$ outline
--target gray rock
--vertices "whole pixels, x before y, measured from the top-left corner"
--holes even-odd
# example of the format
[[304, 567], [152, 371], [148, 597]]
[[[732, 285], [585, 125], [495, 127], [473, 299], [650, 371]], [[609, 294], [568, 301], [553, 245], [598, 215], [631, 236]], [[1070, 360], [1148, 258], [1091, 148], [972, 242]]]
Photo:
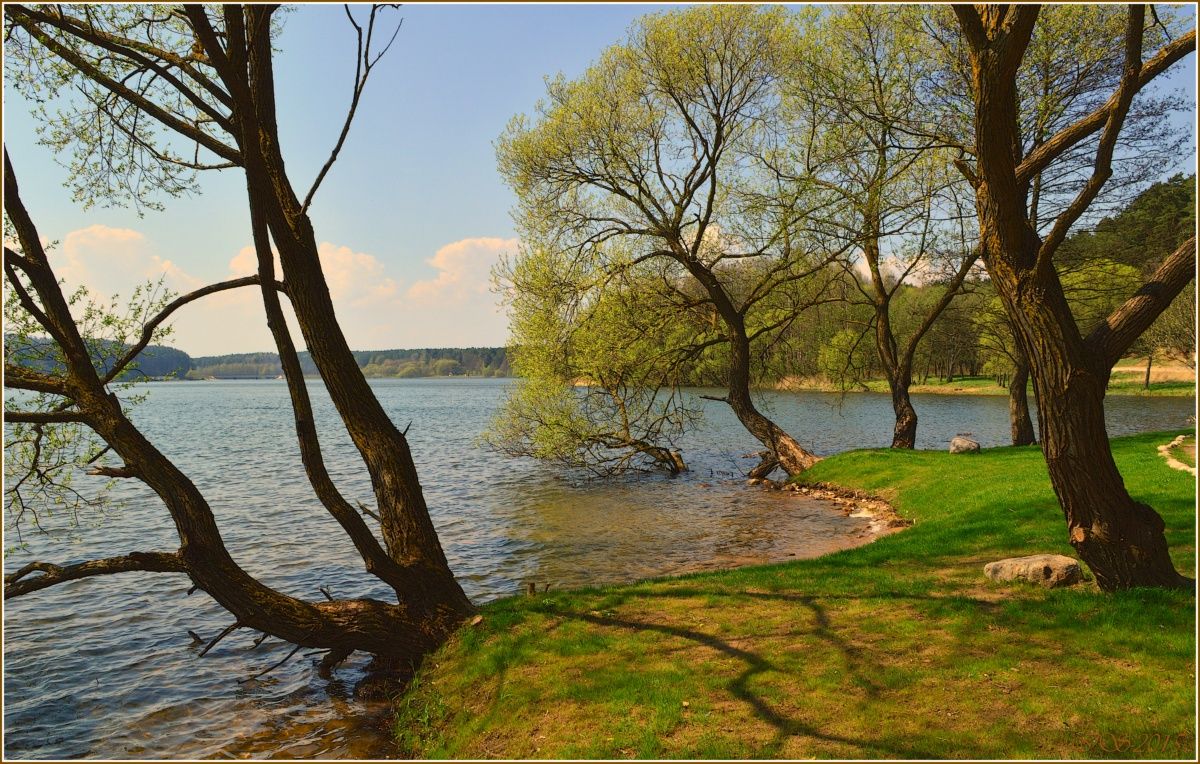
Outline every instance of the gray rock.
[[968, 438], [960, 436], [957, 436], [950, 441], [950, 446], [949, 450], [951, 454], [972, 453], [977, 452], [981, 449], [979, 443]]
[[1078, 562], [1071, 557], [1054, 554], [1040, 554], [1030, 556], [1005, 559], [989, 563], [984, 566], [984, 573], [989, 579], [1001, 582], [1021, 580], [1039, 584], [1047, 588], [1054, 588], [1073, 585], [1082, 581], [1082, 571]]

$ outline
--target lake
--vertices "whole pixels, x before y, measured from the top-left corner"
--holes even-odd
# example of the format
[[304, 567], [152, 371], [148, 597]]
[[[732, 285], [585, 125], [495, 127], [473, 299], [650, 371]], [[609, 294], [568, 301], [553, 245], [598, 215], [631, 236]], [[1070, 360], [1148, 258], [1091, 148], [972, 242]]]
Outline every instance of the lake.
[[[352, 691], [366, 661], [356, 655], [327, 682], [315, 676], [316, 657], [302, 654], [262, 679], [238, 683], [285, 656], [291, 647], [271, 638], [254, 648], [254, 632], [237, 632], [202, 659], [187, 632], [211, 638], [232, 620], [201, 592], [188, 597], [189, 582], [182, 575], [122, 574], [65, 584], [5, 603], [5, 757], [14, 758], [380, 757], [392, 755], [385, 706], [356, 700]], [[799, 495], [746, 487], [742, 475], [757, 462], [742, 455], [759, 449], [723, 404], [705, 401], [706, 423], [681, 444], [691, 471], [677, 478], [649, 476], [599, 482], [478, 448], [477, 441], [510, 380], [373, 380], [375, 391], [398, 426], [406, 426], [429, 506], [452, 567], [472, 600], [479, 602], [520, 591], [527, 581], [556, 588], [616, 582], [710, 568], [812, 556], [862, 542], [867, 523]], [[300, 464], [283, 381], [153, 382], [132, 417], [150, 439], [188, 474], [209, 499], [234, 558], [270, 585], [300, 598], [319, 599], [322, 586], [338, 597], [387, 596], [387, 589], [365, 573], [349, 541], [312, 496]], [[890, 397], [880, 394], [762, 393], [762, 407], [805, 446], [821, 455], [891, 443]], [[115, 489], [122, 505], [103, 518], [88, 518], [76, 538], [56, 542], [28, 533], [29, 553], [11, 554], [6, 571], [35, 558], [62, 563], [138, 550], [171, 550], [179, 545], [168, 515], [148, 489], [126, 480]], [[1008, 438], [1006, 397], [916, 395], [919, 449], [944, 449], [956, 433], [969, 433], [984, 446], [1004, 445]], [[370, 489], [352, 446], [318, 380], [309, 383], [330, 471], [348, 499], [371, 503]], [[1106, 401], [1110, 435], [1182, 427], [1194, 410], [1194, 399], [1115, 397]]]

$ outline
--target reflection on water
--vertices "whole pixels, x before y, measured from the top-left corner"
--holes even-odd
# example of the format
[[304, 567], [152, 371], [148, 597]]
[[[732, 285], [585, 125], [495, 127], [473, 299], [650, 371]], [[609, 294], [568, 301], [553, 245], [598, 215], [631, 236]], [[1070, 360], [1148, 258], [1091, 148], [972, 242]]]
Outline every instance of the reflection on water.
[[[5, 603], [5, 756], [19, 758], [387, 757], [392, 754], [385, 704], [370, 704], [352, 695], [368, 661], [356, 655], [327, 682], [316, 677], [318, 656], [299, 654], [285, 666], [257, 680], [238, 683], [284, 657], [291, 647], [271, 638], [255, 647], [255, 632], [236, 632], [201, 659], [188, 629], [208, 640], [228, 624], [231, 618], [202, 593], [187, 596], [188, 581], [179, 575], [127, 574], [70, 583]], [[868, 523], [793, 493], [746, 488], [739, 478], [753, 462], [741, 456], [758, 447], [720, 404], [709, 404], [707, 425], [682, 444], [692, 471], [679, 478], [652, 477], [602, 483], [572, 479], [530, 461], [507, 459], [475, 448], [475, 440], [508, 382], [495, 380], [389, 380], [372, 383], [390, 414], [402, 425], [412, 420], [410, 437], [429, 504], [452, 566], [474, 601], [518, 592], [527, 581], [559, 588], [814, 555], [860, 542]], [[319, 598], [322, 585], [339, 597], [387, 596], [387, 590], [364, 573], [348, 539], [312, 498], [300, 466], [282, 382], [153, 383], [150, 399], [133, 413], [145, 433], [194, 480], [213, 505], [230, 550], [243, 566], [272, 586], [298, 597]], [[811, 393], [764, 395], [764, 404], [803, 444], [822, 454], [890, 442], [890, 400], [884, 395], [837, 396]], [[168, 515], [145, 487], [125, 482], [118, 486], [125, 507], [75, 544], [31, 539], [31, 553], [5, 561], [9, 570], [33, 558], [65, 563], [100, 556], [178, 547]], [[985, 446], [1003, 444], [1008, 433], [1005, 398], [915, 396], [921, 419], [918, 447], [941, 449], [957, 432], [969, 432]], [[331, 473], [349, 499], [370, 502], [371, 495], [351, 446], [319, 384], [311, 384]], [[1107, 401], [1111, 433], [1183, 427], [1194, 406], [1190, 399], [1116, 399]]]

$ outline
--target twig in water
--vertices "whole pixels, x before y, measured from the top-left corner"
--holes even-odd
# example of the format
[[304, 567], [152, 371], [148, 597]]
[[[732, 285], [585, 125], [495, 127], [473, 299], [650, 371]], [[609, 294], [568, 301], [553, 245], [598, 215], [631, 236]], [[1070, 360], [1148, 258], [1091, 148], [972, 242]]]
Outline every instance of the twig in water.
[[302, 645], [296, 645], [294, 649], [286, 656], [281, 660], [259, 673], [246, 678], [238, 680], [238, 683], [245, 683], [262, 677], [286, 663], [289, 660], [301, 649]]
[[198, 657], [202, 657], [206, 654], [222, 639], [241, 626], [241, 622], [234, 622], [206, 645], [202, 651], [200, 652]]

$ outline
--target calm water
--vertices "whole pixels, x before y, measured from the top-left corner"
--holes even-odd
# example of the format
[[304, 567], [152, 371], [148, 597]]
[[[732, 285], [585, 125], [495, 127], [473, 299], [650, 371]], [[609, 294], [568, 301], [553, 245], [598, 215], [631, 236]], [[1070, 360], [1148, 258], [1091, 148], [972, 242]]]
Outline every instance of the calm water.
[[[352, 691], [366, 661], [352, 658], [329, 683], [315, 677], [315, 657], [301, 655], [264, 679], [238, 683], [284, 656], [290, 648], [273, 639], [253, 648], [254, 633], [238, 632], [201, 659], [186, 630], [211, 638], [232, 620], [201, 593], [189, 596], [183, 575], [127, 574], [65, 584], [6, 603], [4, 629], [5, 756], [20, 758], [378, 757], [391, 755], [385, 708], [355, 699]], [[412, 423], [409, 435], [432, 513], [452, 566], [471, 598], [481, 601], [519, 591], [527, 580], [559, 587], [611, 582], [714, 567], [810, 556], [862, 541], [867, 523], [796, 495], [746, 488], [739, 477], [756, 462], [740, 456], [759, 448], [721, 404], [708, 404], [708, 422], [682, 445], [692, 471], [679, 479], [655, 477], [603, 483], [572, 479], [528, 460], [511, 460], [475, 447], [507, 380], [379, 380], [373, 386], [398, 425]], [[278, 589], [303, 598], [319, 598], [322, 585], [339, 597], [388, 595], [362, 568], [349, 542], [311, 495], [300, 466], [282, 381], [152, 383], [150, 399], [133, 412], [143, 431], [195, 481], [213, 505], [230, 550], [244, 567]], [[764, 405], [800, 442], [820, 454], [890, 443], [891, 403], [886, 395], [764, 394]], [[122, 483], [123, 508], [71, 541], [53, 543], [29, 536], [31, 555], [16, 554], [4, 564], [9, 570], [34, 557], [59, 562], [178, 546], [169, 517], [148, 490]], [[920, 417], [919, 448], [941, 449], [958, 432], [970, 432], [982, 445], [1003, 445], [1009, 435], [1005, 397], [914, 396]], [[1107, 401], [1111, 434], [1182, 427], [1195, 408], [1192, 399], [1114, 398]], [[322, 388], [311, 386], [330, 470], [348, 498], [371, 502], [369, 486]]]

